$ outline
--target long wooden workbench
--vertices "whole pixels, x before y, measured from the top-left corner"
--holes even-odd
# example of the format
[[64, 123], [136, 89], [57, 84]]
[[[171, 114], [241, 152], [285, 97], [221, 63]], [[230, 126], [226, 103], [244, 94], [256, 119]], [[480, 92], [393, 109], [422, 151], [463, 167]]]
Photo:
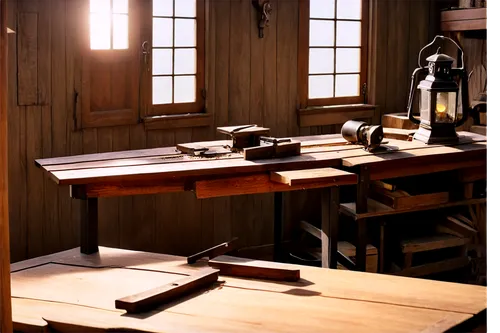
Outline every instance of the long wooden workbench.
[[130, 332], [318, 332], [441, 332], [452, 331], [463, 332], [485, 320], [486, 302], [486, 287], [350, 271], [335, 270], [274, 263], [268, 263], [276, 267], [299, 268], [301, 278], [296, 282], [269, 281], [239, 278], [220, 275], [214, 285], [144, 313], [129, 314], [115, 308], [115, 299], [167, 284], [205, 268], [206, 260], [189, 266], [184, 257], [100, 247], [98, 254], [86, 255], [75, 249], [13, 264], [11, 269], [13, 317], [15, 329], [21, 332], [105, 332], [109, 331]]
[[[358, 145], [350, 145], [339, 135], [324, 135], [292, 138], [301, 142], [301, 155], [284, 158], [274, 158], [250, 161], [244, 159], [242, 153], [232, 153], [214, 157], [202, 157], [183, 154], [173, 147], [62, 157], [36, 160], [36, 165], [49, 174], [54, 181], [61, 185], [70, 185], [70, 194], [73, 198], [80, 199], [82, 204], [81, 244], [82, 252], [88, 254], [94, 253], [98, 249], [97, 216], [98, 197], [164, 193], [168, 192], [191, 191], [199, 198], [262, 193], [275, 193], [275, 217], [274, 221], [276, 254], [280, 252], [283, 212], [283, 192], [323, 187], [321, 235], [323, 243], [322, 259], [323, 267], [336, 267], [337, 257], [338, 210], [355, 217], [358, 229], [356, 260], [356, 268], [364, 272], [366, 264], [366, 217], [374, 213], [368, 203], [367, 192], [370, 181], [374, 180], [469, 168], [486, 167], [486, 137], [468, 132], [459, 132], [460, 141], [452, 145], [427, 145], [421, 142], [388, 138], [383, 146], [391, 149], [368, 152]], [[357, 202], [339, 205], [338, 186], [357, 183]], [[230, 141], [199, 142], [200, 146], [215, 148], [230, 145]], [[331, 168], [327, 177], [313, 175], [312, 169]], [[305, 170], [306, 180], [299, 175], [279, 174], [291, 170]], [[287, 182], [282, 178], [296, 178]]]

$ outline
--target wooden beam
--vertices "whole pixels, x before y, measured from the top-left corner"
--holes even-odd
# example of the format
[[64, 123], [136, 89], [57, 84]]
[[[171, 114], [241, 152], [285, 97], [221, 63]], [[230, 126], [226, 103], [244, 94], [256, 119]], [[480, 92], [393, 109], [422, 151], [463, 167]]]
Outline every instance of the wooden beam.
[[171, 301], [187, 295], [212, 284], [217, 281], [219, 271], [215, 269], [207, 268], [193, 275], [186, 277], [163, 286], [144, 291], [140, 293], [115, 300], [115, 307], [118, 309], [123, 309], [130, 313], [135, 313], [147, 311]]
[[8, 88], [7, 79], [7, 0], [0, 0], [0, 332], [13, 332], [12, 321], [11, 300], [10, 277], [10, 252], [9, 229], [8, 194], [8, 162], [7, 158], [8, 146], [7, 141], [8, 137], [7, 132], [8, 127], [7, 118], [7, 90]]
[[261, 261], [224, 255], [214, 258], [207, 263], [212, 267], [220, 270], [220, 275], [270, 280], [294, 282], [300, 280], [300, 270], [295, 268], [288, 267], [284, 264], [273, 262]]

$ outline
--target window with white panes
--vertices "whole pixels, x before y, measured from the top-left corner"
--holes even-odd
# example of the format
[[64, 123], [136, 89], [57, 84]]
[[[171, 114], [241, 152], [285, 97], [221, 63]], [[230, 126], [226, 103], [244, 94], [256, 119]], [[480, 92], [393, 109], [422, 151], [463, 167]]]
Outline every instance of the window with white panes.
[[152, 0], [151, 57], [151, 75], [150, 79], [151, 89], [151, 114], [200, 112], [202, 107], [203, 70], [204, 66], [204, 1], [196, 0]]
[[128, 49], [129, 45], [129, 34], [128, 30], [129, 22], [129, 7], [128, 0], [90, 0], [90, 48], [93, 50], [117, 50]]
[[364, 101], [364, 87], [366, 82], [367, 22], [367, 12], [368, 6], [366, 0], [310, 0], [301, 2], [300, 29], [306, 29], [307, 33], [301, 30], [299, 61], [301, 65], [299, 70], [304, 71], [300, 74], [301, 100], [301, 106], [327, 105], [359, 103]]

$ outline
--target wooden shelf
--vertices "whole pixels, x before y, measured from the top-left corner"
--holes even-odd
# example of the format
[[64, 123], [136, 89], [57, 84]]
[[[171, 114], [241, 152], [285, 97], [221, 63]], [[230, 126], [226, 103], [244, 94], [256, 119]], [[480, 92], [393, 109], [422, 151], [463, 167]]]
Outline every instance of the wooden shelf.
[[348, 203], [344, 203], [340, 205], [340, 212], [356, 219], [366, 218], [380, 216], [392, 215], [406, 213], [418, 211], [430, 210], [458, 206], [475, 204], [484, 203], [486, 202], [486, 198], [471, 199], [441, 204], [424, 205], [420, 206], [416, 206], [400, 209], [394, 209], [383, 204], [375, 200], [368, 198], [368, 213], [356, 214], [356, 204], [353, 202]]
[[442, 11], [441, 14], [441, 31], [462, 31], [485, 30], [487, 29], [487, 8], [464, 8], [462, 9], [457, 9]]

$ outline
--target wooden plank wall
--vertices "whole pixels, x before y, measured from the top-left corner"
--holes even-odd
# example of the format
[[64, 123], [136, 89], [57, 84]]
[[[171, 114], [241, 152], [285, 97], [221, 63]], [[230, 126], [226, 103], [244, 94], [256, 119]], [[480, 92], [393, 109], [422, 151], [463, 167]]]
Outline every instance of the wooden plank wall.
[[[17, 34], [9, 36], [9, 81], [11, 89], [9, 95], [9, 165], [12, 262], [78, 246], [79, 206], [68, 197], [68, 187], [58, 187], [35, 168], [33, 160], [37, 158], [166, 146], [181, 142], [222, 138], [214, 132], [216, 126], [255, 122], [271, 128], [274, 136], [303, 135], [339, 132], [340, 126], [298, 128], [296, 118], [298, 13], [299, 0], [272, 0], [273, 9], [269, 28], [265, 29], [265, 39], [258, 39], [257, 14], [249, 0], [210, 0], [207, 54], [210, 60], [207, 65], [208, 83], [208, 109], [215, 114], [213, 126], [206, 128], [184, 129], [145, 132], [141, 125], [73, 131], [74, 91], [81, 91], [81, 62], [74, 36], [78, 33], [75, 16], [79, 11], [77, 0], [10, 0], [9, 25], [16, 27]], [[190, 193], [101, 199], [99, 205], [100, 245], [186, 255], [238, 236], [247, 247], [269, 244], [273, 241], [272, 219], [273, 215], [272, 195], [260, 195], [198, 200]], [[396, 112], [404, 110], [410, 73], [416, 65], [416, 53], [430, 38], [431, 9], [435, 0], [377, 0], [379, 10], [384, 16], [377, 29], [380, 53], [377, 58], [378, 71], [383, 79], [376, 82], [377, 95], [383, 112]], [[290, 236], [290, 222], [302, 216], [296, 212], [318, 203], [312, 196], [287, 194], [287, 220], [286, 237]]]

